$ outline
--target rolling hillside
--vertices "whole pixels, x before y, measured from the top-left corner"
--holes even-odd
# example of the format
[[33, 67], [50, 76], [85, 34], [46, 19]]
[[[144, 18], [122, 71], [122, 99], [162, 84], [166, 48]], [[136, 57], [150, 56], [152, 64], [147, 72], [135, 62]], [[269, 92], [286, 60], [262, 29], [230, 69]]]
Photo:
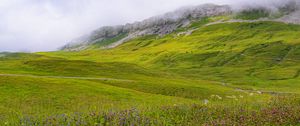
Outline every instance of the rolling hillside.
[[[251, 10], [243, 11], [237, 14], [229, 12], [191, 18], [189, 25], [177, 27], [169, 32], [162, 34], [147, 34], [139, 35], [125, 39], [132, 31], [118, 33], [110, 37], [89, 41], [74, 46], [66, 45], [62, 51], [31, 53], [0, 53], [0, 124], [5, 125], [197, 125], [201, 124], [206, 125], [295, 125], [299, 124], [300, 62], [300, 25], [296, 23], [289, 24], [281, 20], [286, 15], [293, 14], [297, 10], [285, 10], [281, 11], [283, 15], [275, 18], [264, 11]], [[108, 48], [109, 44], [120, 42], [122, 42]], [[216, 6], [222, 8], [228, 6]]]

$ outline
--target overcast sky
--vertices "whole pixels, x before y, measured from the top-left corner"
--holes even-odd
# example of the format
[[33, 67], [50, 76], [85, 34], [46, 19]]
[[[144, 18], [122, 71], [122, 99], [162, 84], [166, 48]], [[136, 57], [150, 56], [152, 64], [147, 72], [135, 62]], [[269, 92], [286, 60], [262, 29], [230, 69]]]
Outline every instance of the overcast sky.
[[123, 24], [129, 22], [139, 21], [149, 17], [165, 13], [166, 12], [171, 11], [184, 6], [196, 5], [204, 3], [229, 4], [233, 4], [236, 6], [240, 6], [241, 4], [262, 5], [273, 3], [277, 3], [281, 1], [287, 1], [285, 0], [0, 0], [0, 51], [50, 51], [62, 46], [71, 40], [79, 37], [90, 32], [95, 29], [101, 26]]

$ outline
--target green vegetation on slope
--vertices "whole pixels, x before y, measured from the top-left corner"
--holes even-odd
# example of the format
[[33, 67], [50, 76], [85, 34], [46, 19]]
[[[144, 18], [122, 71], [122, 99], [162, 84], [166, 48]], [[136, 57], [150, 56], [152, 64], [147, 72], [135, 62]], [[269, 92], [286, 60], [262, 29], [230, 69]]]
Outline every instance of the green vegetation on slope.
[[[42, 122], [48, 122], [53, 125], [66, 122], [58, 120], [65, 119], [75, 125], [74, 118], [78, 120], [80, 125], [96, 125], [100, 124], [117, 125], [143, 124], [148, 125], [189, 125], [204, 124], [208, 125], [221, 124], [235, 124], [246, 123], [250, 125], [293, 125], [297, 123], [299, 116], [297, 112], [298, 98], [300, 91], [300, 81], [299, 76], [300, 66], [299, 62], [300, 48], [300, 26], [275, 22], [231, 23], [208, 24], [213, 20], [225, 19], [229, 17], [214, 17], [195, 22], [190, 27], [184, 28], [165, 36], [144, 36], [129, 41], [115, 48], [103, 50], [99, 49], [94, 46], [87, 50], [76, 52], [44, 52], [33, 54], [18, 53], [6, 54], [0, 58], [0, 115], [9, 114], [0, 118], [0, 122], [15, 124], [19, 122], [27, 124]], [[274, 98], [282, 102], [270, 102], [275, 95], [283, 96], [289, 98], [291, 94], [296, 95], [295, 100], [291, 101]], [[274, 118], [269, 118], [265, 115], [272, 115], [275, 110]], [[109, 43], [121, 39], [121, 36], [110, 41]], [[222, 117], [224, 113], [229, 113], [229, 117]], [[292, 113], [291, 117], [281, 113]], [[287, 121], [276, 122], [279, 118]], [[56, 115], [67, 114], [63, 118]], [[48, 116], [51, 120], [44, 121]], [[188, 30], [192, 34], [185, 34]], [[249, 113], [256, 113], [254, 117]], [[284, 105], [289, 103], [290, 107]]]
[[[108, 50], [88, 50], [80, 52], [65, 52], [43, 53], [46, 55], [59, 57], [69, 59], [73, 59], [88, 60], [96, 62], [123, 62], [136, 64], [151, 69], [164, 70], [178, 73], [183, 76], [214, 80], [232, 83], [247, 86], [269, 87], [264, 85], [268, 80], [271, 83], [279, 81], [286, 83], [285, 81], [294, 80], [296, 81], [298, 77], [299, 61], [299, 43], [300, 27], [297, 25], [293, 25], [281, 23], [269, 22], [257, 22], [253, 23], [225, 23], [206, 26], [202, 26], [191, 35], [187, 36], [179, 36], [175, 33], [159, 38], [160, 37], [147, 36], [130, 41], [114, 49]], [[280, 71], [280, 73], [286, 72], [290, 74], [284, 74], [274, 73], [271, 77], [267, 77], [262, 73], [265, 72], [271, 71]]]
[[244, 10], [238, 13], [236, 16], [237, 19], [250, 20], [254, 20], [256, 19], [269, 17], [271, 14], [271, 12], [265, 9], [250, 9], [248, 10]]
[[91, 47], [91, 48], [95, 49], [99, 49], [99, 48], [107, 46], [124, 38], [127, 36], [127, 33], [124, 33], [120, 34], [114, 37], [105, 39], [94, 43]]

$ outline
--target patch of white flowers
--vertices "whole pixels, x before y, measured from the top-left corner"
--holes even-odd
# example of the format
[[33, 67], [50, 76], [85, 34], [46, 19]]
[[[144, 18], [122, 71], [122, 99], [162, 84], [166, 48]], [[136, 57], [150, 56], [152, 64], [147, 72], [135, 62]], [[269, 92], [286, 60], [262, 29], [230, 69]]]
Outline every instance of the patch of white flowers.
[[211, 98], [216, 98], [220, 100], [224, 99], [220, 96], [218, 95], [211, 95]]
[[210, 101], [206, 99], [203, 101], [206, 106], [209, 102]]

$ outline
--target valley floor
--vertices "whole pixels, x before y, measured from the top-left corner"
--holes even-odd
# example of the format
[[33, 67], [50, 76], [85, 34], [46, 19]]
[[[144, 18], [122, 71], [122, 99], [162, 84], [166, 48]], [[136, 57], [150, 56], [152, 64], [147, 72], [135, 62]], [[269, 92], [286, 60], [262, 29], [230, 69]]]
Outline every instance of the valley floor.
[[299, 42], [300, 26], [274, 22], [240, 22], [208, 25], [198, 22], [195, 27], [200, 27], [189, 35], [178, 35], [181, 31], [163, 37], [151, 36], [146, 36], [132, 40], [113, 49], [103, 50], [93, 49], [76, 52], [66, 52], [60, 51], [56, 52], [24, 53], [7, 53], [0, 57], [0, 125], [131, 125], [299, 125], [300, 117], [300, 77]]
[[[281, 89], [275, 90], [253, 86], [236, 85], [218, 80], [205, 80], [205, 77], [202, 78], [182, 75], [178, 73], [164, 70], [154, 70], [131, 64], [114, 62], [102, 63], [74, 60], [66, 60], [47, 57], [42, 56], [29, 61], [21, 59], [20, 61], [14, 60], [10, 61], [6, 60], [0, 63], [14, 65], [14, 67], [2, 68], [0, 76], [1, 103], [0, 107], [1, 123], [7, 125], [59, 125], [63, 124], [90, 125], [127, 125], [131, 124], [140, 125], [194, 125], [198, 124], [209, 125], [234, 124], [247, 123], [260, 124], [297, 124], [298, 114], [295, 114], [293, 118], [287, 117], [281, 113], [298, 111], [298, 89], [290, 90]], [[253, 123], [253, 121], [266, 116], [274, 116], [274, 119], [262, 120], [258, 123]], [[18, 54], [18, 57], [28, 56], [33, 54]], [[277, 122], [277, 118], [286, 118], [287, 120]], [[267, 115], [273, 111], [274, 108], [278, 113]], [[40, 69], [38, 65], [42, 65], [48, 69]], [[236, 115], [241, 111], [246, 113]], [[254, 112], [256, 115], [247, 115]], [[289, 101], [292, 97], [295, 101]], [[56, 68], [51, 68], [52, 64]], [[86, 69], [89, 71], [80, 71]], [[246, 118], [242, 120], [237, 118]], [[20, 63], [24, 65], [17, 65]]]

